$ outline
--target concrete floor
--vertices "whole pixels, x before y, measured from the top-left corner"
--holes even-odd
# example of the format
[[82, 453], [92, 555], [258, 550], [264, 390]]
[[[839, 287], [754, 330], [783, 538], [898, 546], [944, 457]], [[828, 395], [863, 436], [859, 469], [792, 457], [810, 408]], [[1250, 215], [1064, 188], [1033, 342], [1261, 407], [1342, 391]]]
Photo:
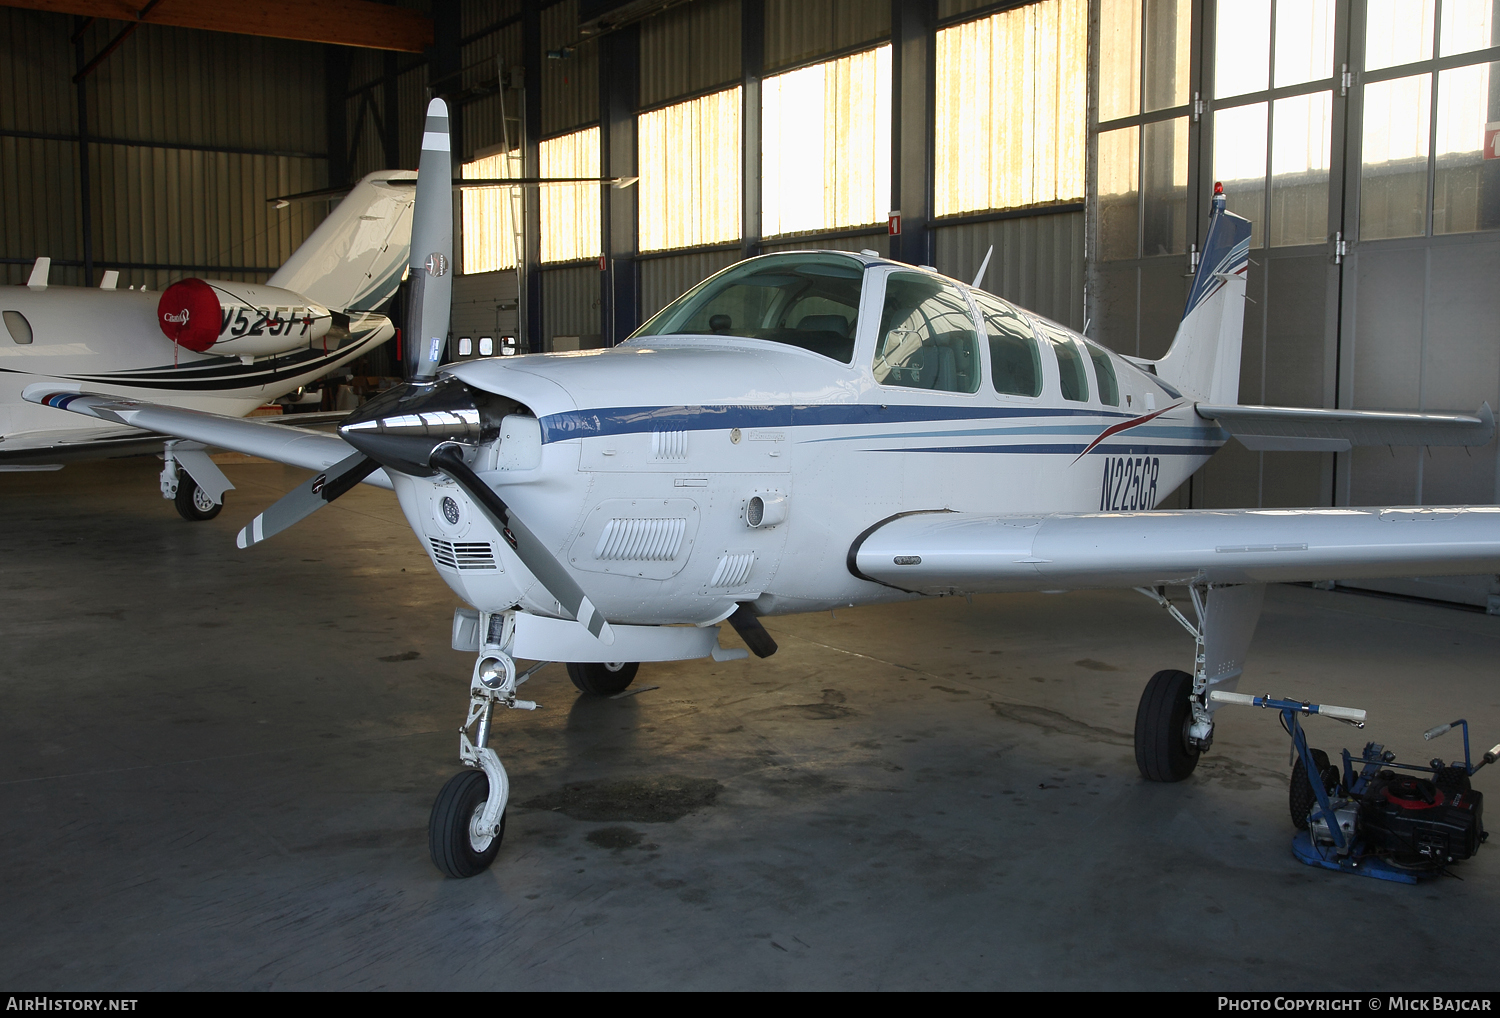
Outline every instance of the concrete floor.
[[[1271, 714], [1231, 709], [1192, 780], [1165, 787], [1138, 778], [1130, 742], [1137, 696], [1150, 673], [1190, 661], [1188, 638], [1155, 606], [1131, 592], [948, 599], [769, 621], [782, 650], [768, 661], [643, 665], [634, 697], [580, 700], [558, 665], [526, 687], [545, 709], [501, 717], [497, 736], [515, 790], [505, 843], [494, 869], [470, 881], [443, 880], [427, 859], [425, 824], [435, 791], [454, 772], [470, 659], [447, 648], [453, 596], [435, 574], [388, 493], [364, 488], [251, 553], [234, 549], [234, 531], [306, 474], [270, 464], [226, 467], [238, 488], [217, 521], [188, 525], [155, 493], [154, 460], [74, 465], [56, 474], [0, 474], [0, 984], [24, 989], [315, 988], [902, 988], [1479, 989], [1494, 986], [1487, 932], [1500, 908], [1500, 844], [1443, 880], [1412, 888], [1308, 869], [1289, 855], [1287, 742]], [[1413, 758], [1461, 750], [1455, 735], [1429, 747], [1421, 730], [1466, 715], [1480, 749], [1500, 739], [1500, 619], [1422, 605], [1281, 586], [1270, 591], [1244, 688], [1369, 708], [1368, 736], [1313, 719], [1313, 742], [1330, 750], [1374, 738]], [[1498, 794], [1495, 769], [1476, 784]]]

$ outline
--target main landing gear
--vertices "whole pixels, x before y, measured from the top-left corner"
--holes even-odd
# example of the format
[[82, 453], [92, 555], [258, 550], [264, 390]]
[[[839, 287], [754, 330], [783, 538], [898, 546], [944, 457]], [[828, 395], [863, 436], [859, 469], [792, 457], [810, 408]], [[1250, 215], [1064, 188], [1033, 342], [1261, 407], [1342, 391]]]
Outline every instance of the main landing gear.
[[[514, 614], [509, 612], [484, 617], [490, 633], [481, 648], [473, 670], [468, 711], [460, 733], [460, 759], [469, 768], [450, 779], [436, 797], [429, 820], [429, 850], [434, 865], [448, 877], [469, 878], [487, 869], [497, 856], [504, 836], [509, 789], [508, 775], [490, 744], [496, 708], [535, 710], [537, 703], [516, 698], [517, 689], [549, 662], [540, 662], [518, 674], [511, 653], [514, 640]], [[566, 665], [573, 684], [586, 694], [609, 695], [627, 689], [639, 667], [638, 663]]]
[[1220, 705], [1209, 697], [1213, 690], [1233, 691], [1242, 672], [1244, 659], [1260, 614], [1266, 585], [1262, 584], [1219, 585], [1200, 582], [1189, 586], [1197, 623], [1193, 624], [1165, 595], [1164, 587], [1136, 588], [1159, 603], [1195, 640], [1195, 668], [1192, 674], [1178, 670], [1160, 670], [1148, 682], [1138, 706], [1134, 736], [1136, 762], [1142, 777], [1149, 781], [1174, 782], [1188, 778], [1212, 743], [1215, 710]]
[[224, 493], [233, 486], [210, 458], [202, 444], [180, 440], [165, 442], [163, 457], [164, 465], [159, 478], [161, 492], [164, 498], [172, 500], [180, 516], [190, 522], [200, 522], [214, 519], [222, 510]]

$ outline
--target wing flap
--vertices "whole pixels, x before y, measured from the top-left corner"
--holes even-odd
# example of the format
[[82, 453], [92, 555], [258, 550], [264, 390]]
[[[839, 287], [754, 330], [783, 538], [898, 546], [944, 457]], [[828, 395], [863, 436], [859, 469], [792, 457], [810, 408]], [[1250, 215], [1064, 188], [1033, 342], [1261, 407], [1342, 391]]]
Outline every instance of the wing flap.
[[1034, 515], [986, 515], [940, 512], [901, 516], [871, 530], [850, 550], [849, 565], [855, 575], [906, 590], [924, 593], [963, 593], [1146, 586], [1202, 580], [1224, 583], [1301, 582], [1327, 579], [1469, 574], [1500, 571], [1500, 506], [1458, 507], [1206, 510]]
[[[243, 419], [119, 398], [57, 390], [54, 386], [38, 384], [26, 387], [22, 395], [25, 400], [116, 424], [121, 424], [172, 437], [199, 442], [206, 446], [244, 453], [311, 470], [324, 470], [348, 457], [355, 451], [338, 436], [279, 424], [262, 423], [264, 419]], [[391, 485], [383, 470], [377, 470], [364, 481], [388, 489]]]
[[1366, 411], [1258, 406], [1220, 406], [1201, 404], [1196, 408], [1199, 415], [1217, 422], [1243, 444], [1255, 451], [1347, 451], [1353, 446], [1475, 446], [1488, 444], [1494, 433], [1494, 417], [1486, 402], [1473, 414], [1384, 411]]

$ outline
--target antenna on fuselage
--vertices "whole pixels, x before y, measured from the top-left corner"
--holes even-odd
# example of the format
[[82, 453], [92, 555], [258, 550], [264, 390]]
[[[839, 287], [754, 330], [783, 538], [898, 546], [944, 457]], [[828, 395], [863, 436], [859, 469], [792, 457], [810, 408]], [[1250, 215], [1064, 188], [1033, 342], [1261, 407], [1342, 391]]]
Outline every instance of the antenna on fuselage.
[[978, 288], [983, 278], [993, 252], [994, 246], [991, 244], [972, 283], [970, 288]]

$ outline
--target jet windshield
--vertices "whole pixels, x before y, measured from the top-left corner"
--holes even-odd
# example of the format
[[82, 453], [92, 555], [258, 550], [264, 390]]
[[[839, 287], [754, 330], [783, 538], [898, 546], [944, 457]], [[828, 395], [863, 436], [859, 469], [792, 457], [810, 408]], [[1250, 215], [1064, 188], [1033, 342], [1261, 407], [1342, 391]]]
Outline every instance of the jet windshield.
[[864, 274], [864, 263], [850, 257], [822, 252], [763, 256], [741, 262], [699, 284], [655, 315], [631, 338], [674, 335], [723, 335], [774, 341], [802, 348], [848, 364], [852, 361], [855, 329]]

